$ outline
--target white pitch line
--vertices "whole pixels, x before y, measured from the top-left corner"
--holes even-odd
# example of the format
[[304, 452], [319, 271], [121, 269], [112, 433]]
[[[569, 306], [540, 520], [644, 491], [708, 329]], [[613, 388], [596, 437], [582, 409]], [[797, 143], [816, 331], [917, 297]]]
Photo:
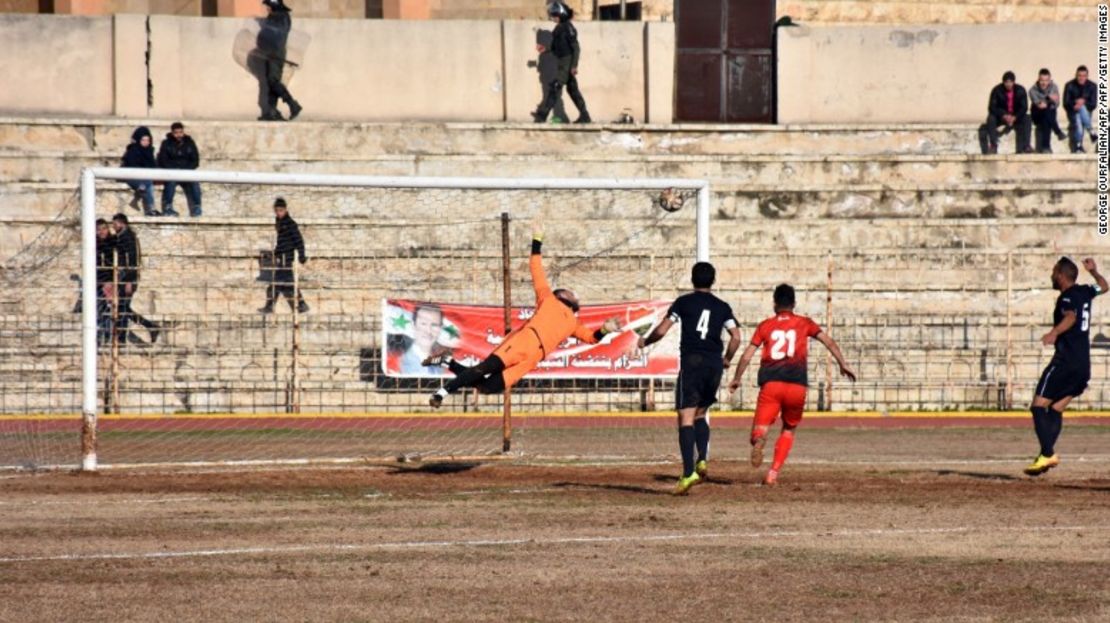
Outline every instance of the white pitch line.
[[635, 536], [597, 536], [534, 538], [406, 541], [369, 544], [337, 544], [299, 545], [127, 553], [67, 554], [50, 556], [0, 557], [0, 564], [13, 564], [33, 562], [119, 560], [149, 560], [315, 552], [365, 551], [429, 549], [434, 550], [473, 547], [509, 547], [523, 545], [548, 546], [586, 544], [671, 542], [686, 540], [745, 540], [777, 538], [818, 537], [849, 538], [950, 534], [969, 534], [977, 532], [1054, 532], [1110, 530], [1110, 526], [965, 527], [941, 528], [869, 529], [849, 530], [752, 532], [671, 533]]

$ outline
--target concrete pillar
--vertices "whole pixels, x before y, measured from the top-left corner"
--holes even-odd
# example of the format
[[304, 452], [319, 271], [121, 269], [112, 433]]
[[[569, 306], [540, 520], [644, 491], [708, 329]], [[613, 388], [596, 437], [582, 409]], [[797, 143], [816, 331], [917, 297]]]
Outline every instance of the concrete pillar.
[[114, 114], [119, 117], [142, 118], [147, 116], [147, 69], [145, 57], [147, 41], [146, 24], [147, 17], [143, 15], [124, 14], [114, 16], [113, 57], [114, 97]]
[[109, 15], [125, 13], [178, 15], [183, 16], [202, 16], [203, 0], [54, 0], [54, 13], [59, 14], [84, 15]]
[[419, 19], [426, 20], [431, 18], [431, 11], [430, 0], [383, 0], [382, 5], [383, 18], [388, 19]]
[[0, 0], [0, 13], [39, 13], [39, 0]]
[[675, 62], [676, 48], [675, 27], [673, 22], [645, 22], [644, 47], [646, 74], [645, 90], [646, 94], [646, 123], [672, 123], [674, 114]]
[[217, 0], [216, 10], [219, 17], [260, 17], [266, 15], [266, 11], [260, 0]]

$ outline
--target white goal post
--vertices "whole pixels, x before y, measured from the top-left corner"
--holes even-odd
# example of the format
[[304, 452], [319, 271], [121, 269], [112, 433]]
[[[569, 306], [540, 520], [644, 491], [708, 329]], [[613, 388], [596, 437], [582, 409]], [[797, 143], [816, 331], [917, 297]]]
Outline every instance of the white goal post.
[[82, 170], [80, 182], [81, 217], [82, 383], [81, 389], [82, 405], [82, 471], [97, 470], [96, 436], [98, 412], [96, 242], [95, 228], [97, 199], [96, 184], [97, 180], [192, 182], [238, 185], [263, 185], [365, 188], [500, 190], [614, 190], [660, 190], [675, 189], [697, 194], [696, 217], [696, 259], [703, 262], [709, 259], [710, 190], [708, 181], [697, 179], [591, 178], [499, 178], [330, 175], [189, 170], [144, 169], [96, 167]]

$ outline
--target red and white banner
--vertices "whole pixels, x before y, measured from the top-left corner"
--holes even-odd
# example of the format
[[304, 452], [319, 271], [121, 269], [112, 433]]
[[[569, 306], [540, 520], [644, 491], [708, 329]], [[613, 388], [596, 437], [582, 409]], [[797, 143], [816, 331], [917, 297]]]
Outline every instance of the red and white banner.
[[[503, 307], [445, 304], [396, 299], [383, 299], [382, 317], [383, 371], [387, 376], [407, 378], [435, 378], [451, 374], [441, 367], [425, 367], [420, 363], [436, 345], [450, 348], [456, 361], [465, 366], [476, 365], [491, 353], [504, 339], [504, 312]], [[662, 319], [670, 303], [665, 301], [639, 301], [619, 304], [582, 306], [578, 318], [589, 328], [597, 330], [608, 317], [621, 318], [622, 331], [605, 336], [601, 343], [594, 345], [579, 343], [575, 337], [568, 338], [531, 373], [527, 378], [632, 378], [673, 377], [678, 372], [677, 331], [672, 331], [663, 341], [642, 352], [637, 351], [635, 343]], [[512, 308], [512, 329], [518, 330], [534, 313], [534, 307]]]

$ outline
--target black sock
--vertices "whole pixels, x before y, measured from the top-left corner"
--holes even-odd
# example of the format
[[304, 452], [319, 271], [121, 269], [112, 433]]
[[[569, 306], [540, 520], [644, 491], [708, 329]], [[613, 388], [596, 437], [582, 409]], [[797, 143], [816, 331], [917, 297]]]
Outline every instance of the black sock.
[[697, 457], [697, 461], [708, 461], [708, 451], [710, 436], [710, 427], [707, 418], [700, 418], [694, 420], [694, 429], [696, 441]]
[[1043, 447], [1041, 452], [1047, 457], [1055, 454], [1054, 446], [1062, 430], [1062, 420], [1063, 416], [1062, 412], [1056, 411], [1050, 407], [1047, 411], [1047, 434], [1048, 442], [1047, 453]]
[[679, 426], [679, 441], [681, 453], [683, 461], [683, 478], [689, 477], [695, 470], [695, 432], [693, 426]]
[[1052, 442], [1050, 436], [1048, 408], [1033, 406], [1031, 409], [1036, 434], [1040, 444], [1040, 453], [1045, 456], [1051, 456], [1052, 446]]

